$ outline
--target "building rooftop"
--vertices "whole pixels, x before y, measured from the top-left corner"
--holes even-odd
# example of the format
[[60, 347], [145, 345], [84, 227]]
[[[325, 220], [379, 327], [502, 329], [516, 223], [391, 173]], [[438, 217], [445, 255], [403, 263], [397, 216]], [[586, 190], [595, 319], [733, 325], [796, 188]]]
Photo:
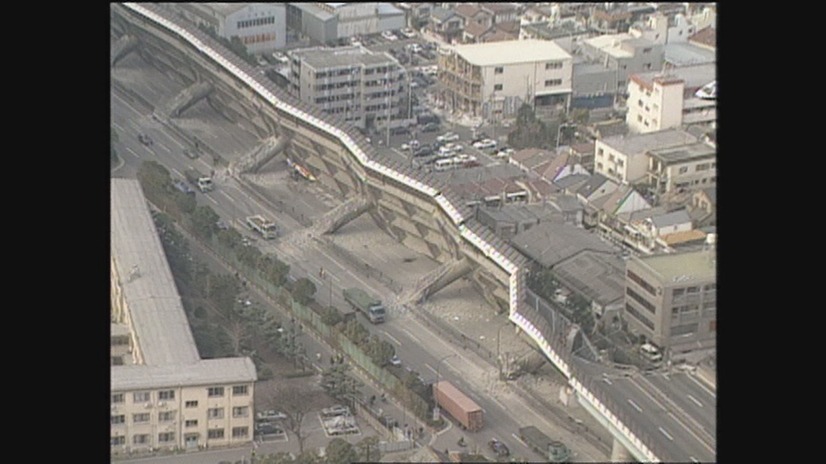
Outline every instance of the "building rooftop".
[[674, 67], [692, 66], [696, 65], [714, 63], [716, 62], [716, 53], [712, 51], [690, 43], [669, 43], [664, 46], [665, 57], [664, 55], [665, 62]]
[[526, 231], [518, 234], [511, 240], [512, 246], [544, 267], [550, 268], [567, 259], [585, 250], [610, 253], [614, 252], [612, 248], [601, 240], [597, 236], [582, 229], [570, 225], [547, 222], [535, 226]]
[[252, 3], [243, 3], [219, 2], [211, 2], [209, 3], [203, 3], [201, 4], [203, 7], [214, 11], [214, 12], [223, 16], [227, 16], [246, 7]]
[[705, 232], [697, 229], [679, 232], [664, 235], [662, 238], [669, 246], [679, 245], [693, 242], [697, 242], [705, 239], [707, 235]]
[[646, 257], [632, 257], [633, 260], [660, 277], [661, 282], [668, 283], [681, 281], [687, 284], [693, 281], [701, 281], [716, 280], [716, 253], [712, 251], [704, 251], [700, 250], [687, 253], [661, 255]]
[[700, 160], [706, 158], [716, 158], [716, 149], [712, 146], [704, 142], [697, 142], [697, 143], [669, 148], [651, 150], [648, 152], [650, 156], [666, 164], [677, 163]]
[[576, 23], [572, 22], [563, 22], [552, 26], [550, 22], [543, 22], [541, 23], [529, 24], [524, 26], [524, 29], [529, 32], [537, 35], [543, 39], [548, 40], [560, 39], [590, 33], [587, 29]]
[[[696, 89], [701, 87], [716, 79], [716, 64], [711, 63], [674, 68], [667, 71], [667, 75], [682, 79], [685, 83], [686, 89]], [[663, 74], [659, 72], [651, 72], [647, 73], [634, 74], [635, 79], [640, 79], [645, 83], [650, 86], [655, 78]]]
[[431, 18], [438, 20], [440, 22], [444, 22], [453, 16], [456, 16], [456, 13], [452, 10], [445, 9], [437, 6], [431, 10], [431, 15], [430, 13]]
[[586, 182], [590, 177], [589, 175], [585, 174], [572, 174], [564, 177], [558, 180], [555, 180], [554, 183], [556, 185], [561, 189], [576, 189], [580, 185]]
[[253, 382], [257, 380], [256, 368], [250, 357], [242, 358], [222, 358], [201, 360], [194, 364], [183, 367], [179, 365], [170, 365], [150, 366], [144, 365], [112, 366], [111, 371], [111, 391], [130, 391], [144, 389], [154, 389], [168, 387], [193, 386], [236, 382], [240, 383]]
[[589, 299], [596, 302], [601, 306], [605, 306], [622, 301], [625, 293], [625, 262], [621, 259], [612, 254], [587, 250], [561, 262], [554, 267], [554, 275], [567, 286], [574, 289], [583, 294]]
[[632, 53], [621, 48], [622, 42], [635, 38], [629, 33], [621, 33], [619, 34], [607, 34], [594, 37], [585, 40], [584, 43], [590, 46], [600, 50], [616, 58], [628, 58], [633, 57]]
[[689, 42], [694, 44], [707, 46], [712, 48], [716, 47], [716, 29], [710, 26], [709, 26], [697, 32], [688, 38]]
[[317, 18], [322, 21], [326, 21], [336, 16], [336, 14], [332, 13], [321, 7], [317, 3], [308, 2], [304, 3], [291, 3], [289, 4], [299, 9], [303, 12], [311, 15]]
[[396, 60], [388, 54], [383, 52], [373, 52], [361, 46], [354, 46], [333, 48], [316, 48], [301, 50], [295, 50], [290, 53], [301, 58], [306, 64], [314, 69], [326, 69], [338, 67], [357, 66], [385, 65], [389, 63], [400, 66]]
[[551, 41], [530, 39], [475, 44], [459, 45], [455, 46], [456, 53], [473, 65], [480, 66], [487, 66], [571, 59], [571, 55]]
[[651, 217], [650, 220], [657, 228], [661, 228], [679, 224], [690, 223], [691, 219], [685, 209], [679, 209], [681, 210], [674, 211], [664, 214]]
[[111, 254], [130, 313], [132, 328], [135, 340], [147, 365], [192, 364], [201, 360], [159, 238], [138, 181], [123, 179], [112, 179], [110, 197]]
[[614, 136], [605, 138], [599, 141], [615, 150], [627, 155], [641, 154], [649, 151], [678, 146], [683, 145], [695, 144], [699, 139], [689, 133], [678, 129], [669, 129], [642, 134], [638, 134]]

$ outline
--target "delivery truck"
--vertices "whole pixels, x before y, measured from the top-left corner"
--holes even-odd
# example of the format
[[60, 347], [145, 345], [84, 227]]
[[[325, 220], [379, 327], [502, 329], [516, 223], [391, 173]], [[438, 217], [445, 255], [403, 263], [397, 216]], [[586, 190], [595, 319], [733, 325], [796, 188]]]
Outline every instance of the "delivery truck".
[[202, 192], [207, 192], [213, 189], [212, 177], [201, 174], [197, 169], [191, 168], [184, 172], [186, 178], [190, 183], [194, 185]]
[[354, 308], [364, 314], [371, 323], [376, 324], [385, 322], [385, 309], [380, 300], [372, 297], [360, 288], [349, 288], [344, 290], [343, 295], [345, 300]]
[[484, 413], [481, 407], [463, 393], [448, 381], [441, 381], [434, 384], [433, 385], [435, 399], [438, 406], [445, 411], [459, 423], [463, 429], [471, 431], [479, 431], [484, 425]]

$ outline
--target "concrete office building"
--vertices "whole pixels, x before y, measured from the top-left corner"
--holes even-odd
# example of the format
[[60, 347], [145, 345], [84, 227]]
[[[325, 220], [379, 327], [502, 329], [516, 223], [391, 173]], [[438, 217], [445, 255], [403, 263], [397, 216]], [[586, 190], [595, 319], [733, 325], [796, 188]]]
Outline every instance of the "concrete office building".
[[513, 116], [523, 102], [532, 103], [539, 107], [568, 107], [572, 90], [572, 56], [551, 41], [535, 40], [515, 40], [480, 44], [458, 45], [449, 49], [448, 54], [440, 54], [438, 67], [439, 79], [442, 88], [440, 97], [449, 110], [456, 110], [472, 116], [482, 116], [489, 120]]
[[625, 92], [627, 85], [628, 77], [632, 74], [662, 70], [665, 54], [663, 45], [644, 38], [635, 38], [627, 33], [616, 34], [599, 36], [583, 40], [581, 44], [581, 50], [590, 62], [598, 63], [614, 72], [614, 77], [607, 87], [606, 92]]
[[688, 145], [696, 143], [699, 139], [686, 131], [672, 129], [643, 134], [623, 135], [608, 137], [595, 142], [595, 172], [603, 175], [620, 183], [627, 183], [632, 184], [647, 180], [647, 170], [649, 165], [648, 156], [649, 151]]
[[397, 30], [406, 27], [405, 12], [389, 3], [368, 2], [362, 3], [289, 3], [287, 7], [287, 27], [321, 44], [333, 44], [341, 40], [359, 36], [370, 35], [392, 30]]
[[280, 3], [179, 3], [174, 5], [184, 16], [197, 24], [205, 24], [213, 27], [219, 36], [228, 39], [237, 36], [246, 46], [249, 53], [257, 54], [269, 52], [286, 46], [286, 29], [287, 25], [286, 10], [286, 4]]
[[633, 257], [626, 262], [626, 278], [624, 318], [632, 332], [643, 335], [657, 346], [668, 349], [673, 353], [716, 347], [716, 255], [713, 249], [692, 252], [679, 254], [668, 254], [641, 258]]
[[255, 365], [248, 357], [201, 360], [159, 238], [138, 181], [123, 179], [111, 179], [111, 299], [112, 339], [110, 451], [113, 456], [160, 450], [179, 450], [238, 445], [251, 442], [253, 437]]
[[676, 190], [688, 190], [703, 189], [716, 186], [716, 148], [707, 142], [698, 142], [698, 143], [649, 151], [648, 183], [656, 194], [668, 193]]
[[385, 128], [389, 116], [391, 128], [406, 123], [410, 111], [409, 94], [409, 79], [406, 71], [395, 58], [386, 53], [375, 53], [361, 46], [333, 48], [312, 48], [289, 52], [291, 57], [290, 88], [299, 99], [315, 105], [331, 114], [338, 114], [358, 127]]

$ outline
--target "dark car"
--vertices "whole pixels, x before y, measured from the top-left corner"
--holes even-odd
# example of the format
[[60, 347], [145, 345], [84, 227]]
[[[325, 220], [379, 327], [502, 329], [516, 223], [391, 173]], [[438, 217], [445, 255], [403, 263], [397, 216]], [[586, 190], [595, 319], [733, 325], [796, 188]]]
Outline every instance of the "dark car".
[[138, 139], [141, 143], [147, 146], [151, 146], [153, 144], [153, 140], [146, 134], [141, 133], [143, 134], [139, 134]]
[[434, 122], [431, 122], [426, 124], [421, 128], [422, 133], [423, 132], [436, 132], [440, 130], [440, 126], [439, 124]]
[[396, 127], [398, 128], [394, 128], [390, 129], [391, 136], [392, 135], [410, 135], [410, 132], [409, 128], [405, 127]]
[[418, 148], [413, 154], [414, 157], [422, 157], [431, 156], [433, 153], [433, 149], [429, 147], [425, 148], [423, 147]]
[[183, 154], [187, 157], [191, 159], [196, 159], [200, 156], [199, 155], [197, 151], [188, 149], [183, 149]]
[[509, 450], [507, 446], [503, 443], [494, 438], [488, 443], [491, 450], [495, 452], [499, 457], [505, 457], [509, 456]]

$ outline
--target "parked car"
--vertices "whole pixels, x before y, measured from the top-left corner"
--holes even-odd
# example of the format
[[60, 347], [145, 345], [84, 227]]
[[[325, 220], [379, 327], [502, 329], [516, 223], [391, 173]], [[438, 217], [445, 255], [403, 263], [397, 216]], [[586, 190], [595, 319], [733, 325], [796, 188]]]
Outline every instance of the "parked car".
[[433, 149], [430, 147], [420, 147], [420, 148], [414, 151], [413, 156], [416, 157], [424, 157], [433, 155]]
[[281, 426], [267, 422], [261, 423], [256, 424], [256, 431], [261, 435], [284, 434], [284, 430]]
[[263, 56], [258, 56], [257, 59], [257, 63], [262, 66], [266, 66], [269, 64]]
[[323, 409], [321, 412], [322, 417], [329, 418], [327, 417], [345, 416], [350, 416], [350, 411], [347, 406], [339, 405], [335, 405], [328, 408]]
[[287, 418], [286, 414], [282, 412], [274, 410], [268, 410], [266, 411], [259, 411], [256, 415], [256, 419], [264, 421], [278, 420], [282, 420]]
[[439, 124], [434, 122], [431, 122], [426, 124], [421, 128], [421, 132], [435, 132], [439, 130], [440, 126]]
[[151, 137], [146, 134], [142, 133], [138, 135], [138, 140], [143, 144], [147, 146], [149, 146], [153, 145], [153, 141]]
[[[273, 51], [272, 56], [276, 61], [280, 63], [285, 64], [289, 62], [287, 56], [280, 52], [274, 52]], [[355, 43], [352, 44], [355, 45]]]
[[515, 151], [511, 148], [503, 148], [496, 152], [494, 156], [498, 158], [503, 158], [511, 156], [514, 152]]
[[401, 361], [398, 355], [394, 355], [389, 361], [390, 364], [397, 367], [401, 365]]
[[450, 142], [458, 140], [460, 138], [458, 134], [452, 132], [448, 132], [437, 137], [437, 141], [444, 142]]
[[381, 33], [382, 37], [389, 41], [394, 41], [398, 40], [398, 37], [391, 31], [385, 31]]
[[482, 149], [495, 148], [497, 144], [498, 143], [494, 140], [490, 139], [485, 139], [480, 141], [473, 144], [474, 147], [481, 150]]
[[509, 456], [509, 450], [507, 446], [503, 443], [495, 438], [493, 438], [488, 444], [492, 451], [493, 451], [500, 457], [505, 457]]
[[409, 28], [405, 28], [400, 31], [400, 32], [404, 37], [408, 38], [412, 38], [416, 36], [416, 32], [413, 29]]

